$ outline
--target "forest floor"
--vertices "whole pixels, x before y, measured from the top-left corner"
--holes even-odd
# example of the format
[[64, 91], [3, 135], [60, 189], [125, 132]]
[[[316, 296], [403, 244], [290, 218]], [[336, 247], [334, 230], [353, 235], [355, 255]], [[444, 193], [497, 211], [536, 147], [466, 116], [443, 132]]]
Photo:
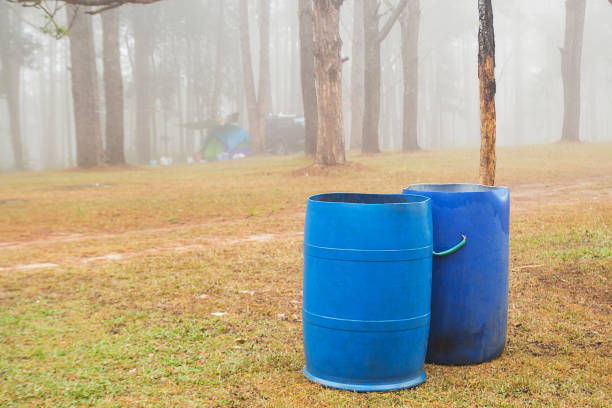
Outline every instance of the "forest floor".
[[0, 175], [0, 406], [97, 406], [150, 407], [154, 406], [395, 407], [503, 407], [528, 406], [609, 407], [612, 384], [612, 143], [498, 148], [498, 184], [512, 188], [508, 341], [503, 356], [492, 362], [466, 367], [426, 365], [427, 381], [415, 389], [384, 393], [362, 394], [325, 389], [306, 380], [301, 373], [304, 364], [301, 321], [302, 236], [306, 199], [309, 194], [328, 191], [399, 193], [403, 187], [416, 182], [477, 182], [478, 150], [468, 149], [349, 156], [357, 165], [313, 173], [305, 169], [310, 162], [302, 157], [273, 157], [204, 164], [82, 171], [71, 170]]

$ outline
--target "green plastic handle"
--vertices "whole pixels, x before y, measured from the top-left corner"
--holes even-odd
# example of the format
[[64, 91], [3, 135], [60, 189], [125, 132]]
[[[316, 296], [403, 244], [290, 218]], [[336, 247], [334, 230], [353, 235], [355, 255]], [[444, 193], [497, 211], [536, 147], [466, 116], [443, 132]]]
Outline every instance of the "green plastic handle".
[[456, 245], [451, 248], [444, 251], [439, 252], [433, 251], [433, 255], [438, 256], [443, 256], [451, 254], [455, 252], [461, 248], [466, 245], [467, 239], [466, 241], [466, 236], [462, 234], [462, 241], [460, 242]]

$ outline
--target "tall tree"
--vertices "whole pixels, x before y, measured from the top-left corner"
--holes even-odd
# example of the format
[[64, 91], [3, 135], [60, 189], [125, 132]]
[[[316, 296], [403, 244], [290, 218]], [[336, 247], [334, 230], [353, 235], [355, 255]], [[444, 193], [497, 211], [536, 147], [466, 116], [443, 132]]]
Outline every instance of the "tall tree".
[[344, 134], [342, 103], [342, 65], [343, 61], [341, 54], [342, 41], [339, 32], [339, 10], [343, 0], [314, 0], [314, 39], [315, 73], [317, 92], [318, 114], [317, 149], [314, 163], [327, 166], [345, 163]]
[[104, 67], [104, 83], [106, 114], [106, 157], [110, 165], [119, 165], [125, 163], [124, 150], [124, 116], [123, 83], [120, 59], [119, 38], [119, 13], [118, 9], [102, 12]]
[[401, 45], [403, 76], [403, 116], [402, 139], [402, 147], [403, 151], [413, 151], [419, 149], [417, 133], [418, 123], [417, 117], [418, 111], [418, 46], [420, 15], [420, 7], [419, 0], [410, 0], [408, 5], [402, 13], [400, 18], [401, 32]]
[[46, 83], [41, 85], [46, 88], [47, 104], [45, 108], [47, 113], [46, 118], [46, 130], [43, 135], [44, 143], [40, 143], [43, 150], [41, 156], [44, 167], [53, 167], [57, 166], [57, 142], [58, 138], [57, 129], [57, 42], [54, 38], [48, 37], [49, 55], [48, 74], [44, 79]]
[[364, 89], [365, 93], [363, 126], [363, 144], [362, 148], [364, 152], [375, 153], [380, 151], [378, 130], [380, 114], [380, 104], [381, 62], [380, 50], [382, 41], [387, 37], [391, 29], [409, 0], [401, 0], [399, 4], [395, 6], [383, 27], [379, 29], [380, 17], [379, 13], [380, 1], [376, 0], [363, 1], [363, 13], [365, 56], [365, 66]]
[[579, 135], [581, 88], [581, 62], [586, 0], [566, 0], [565, 5], [565, 34], [564, 45], [561, 50], [561, 67], [564, 97], [564, 106], [563, 123], [561, 140], [569, 142], [579, 142]]
[[490, 0], [478, 0], [479, 20], [478, 40], [479, 44], [478, 59], [478, 75], [479, 81], [481, 137], [479, 177], [481, 185], [494, 185], [495, 180], [496, 158], [495, 146], [496, 142], [496, 118], [495, 101], [496, 85], [494, 72], [495, 64], [495, 46], [492, 5]]
[[20, 171], [25, 169], [24, 152], [21, 131], [20, 97], [21, 67], [23, 60], [22, 46], [21, 42], [22, 30], [20, 19], [11, 13], [8, 4], [2, 4], [0, 8], [0, 61], [2, 64], [2, 70], [0, 70], [0, 76], [1, 84], [0, 89], [6, 96], [8, 110], [9, 126], [15, 169]]
[[317, 99], [314, 69], [314, 36], [313, 19], [312, 0], [299, 0], [299, 6], [300, 54], [302, 94], [305, 125], [305, 154], [314, 156], [316, 153], [316, 149], [318, 122]]
[[225, 22], [224, 21], [224, 0], [218, 0], [218, 10], [217, 21], [218, 25], [217, 32], [216, 57], [215, 68], [215, 76], [209, 111], [209, 119], [217, 119], [220, 114], [220, 97], [223, 79], [224, 49], [225, 48], [224, 39]]
[[151, 134], [152, 114], [153, 106], [151, 94], [151, 72], [150, 57], [152, 53], [152, 42], [151, 31], [149, 28], [151, 13], [145, 9], [134, 13], [133, 27], [134, 41], [134, 82], [136, 97], [136, 144], [139, 162], [146, 165], [151, 159]]
[[101, 131], [97, 85], [97, 76], [91, 16], [84, 13], [83, 7], [75, 6], [68, 7], [69, 21], [73, 21], [69, 34], [71, 54], [72, 92], [73, 97], [75, 126], [77, 149], [77, 165], [82, 168], [87, 168], [97, 165], [100, 159], [100, 149]]
[[362, 146], [364, 98], [363, 99], [364, 85], [364, 43], [363, 0], [354, 0], [353, 5], [353, 20], [352, 43], [351, 85], [351, 131], [350, 144], [351, 148], [359, 148]]
[[265, 146], [265, 134], [266, 122], [269, 106], [270, 87], [269, 54], [269, 34], [270, 0], [260, 0], [259, 31], [260, 42], [259, 69], [259, 85], [257, 95], [255, 89], [252, 69], [249, 28], [248, 9], [248, 0], [240, 0], [239, 10], [240, 16], [240, 38], [243, 74], [249, 126], [252, 143], [252, 150], [254, 154], [260, 154], [264, 152]]

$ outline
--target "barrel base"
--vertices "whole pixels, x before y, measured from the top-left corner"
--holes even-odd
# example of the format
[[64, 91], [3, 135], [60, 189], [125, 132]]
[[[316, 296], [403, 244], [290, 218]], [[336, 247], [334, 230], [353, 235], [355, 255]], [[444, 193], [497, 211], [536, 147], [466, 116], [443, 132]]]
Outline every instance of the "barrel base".
[[419, 376], [415, 378], [397, 383], [381, 384], [360, 384], [346, 383], [328, 380], [317, 377], [313, 375], [304, 367], [303, 374], [304, 376], [311, 381], [325, 387], [352, 391], [357, 392], [382, 392], [403, 389], [415, 387], [423, 383], [426, 379], [425, 371]]
[[461, 357], [457, 357], [441, 355], [437, 355], [433, 356], [427, 355], [426, 359], [426, 363], [430, 364], [452, 366], [459, 366], [476, 365], [492, 361], [498, 359], [502, 355], [504, 351], [504, 347], [494, 353], [480, 358], [476, 357], [471, 358], [464, 355]]

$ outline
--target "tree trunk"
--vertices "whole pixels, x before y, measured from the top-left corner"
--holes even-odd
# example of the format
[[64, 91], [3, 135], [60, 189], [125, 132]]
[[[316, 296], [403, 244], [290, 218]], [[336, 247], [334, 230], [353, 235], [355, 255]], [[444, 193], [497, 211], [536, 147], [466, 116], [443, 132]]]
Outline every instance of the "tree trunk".
[[566, 0], [565, 33], [564, 45], [561, 51], [561, 64], [564, 98], [564, 106], [563, 123], [561, 140], [568, 142], [579, 142], [579, 135], [581, 84], [581, 60], [584, 26], [586, 0]]
[[340, 54], [342, 43], [339, 32], [339, 9], [343, 0], [314, 0], [314, 38], [315, 74], [317, 93], [318, 117], [317, 147], [315, 163], [328, 166], [345, 163], [344, 136], [342, 101], [342, 59]]
[[270, 14], [271, 8], [270, 0], [260, 0], [259, 33], [259, 44], [260, 48], [259, 61], [259, 78], [258, 97], [257, 101], [259, 121], [258, 120], [259, 129], [258, 131], [261, 136], [260, 145], [260, 153], [263, 153], [265, 149], [265, 136], [267, 117], [270, 110], [271, 100], [270, 69], [269, 65], [270, 43], [269, 29], [270, 23]]
[[379, 144], [379, 136], [378, 132], [380, 113], [380, 84], [381, 72], [380, 49], [381, 43], [387, 36], [398, 17], [407, 4], [408, 0], [402, 0], [395, 8], [383, 27], [379, 31], [379, 9], [380, 5], [379, 1], [369, 0], [363, 0], [363, 11], [365, 58], [365, 65], [364, 88], [365, 93], [364, 108], [364, 114], [362, 128], [362, 132], [363, 144], [362, 149], [364, 153], [376, 153], [380, 151]]
[[314, 36], [313, 19], [312, 0], [299, 0], [300, 57], [301, 71], [302, 96], [305, 124], [305, 154], [314, 156], [316, 153], [316, 147], [318, 123], [318, 114], [314, 67], [314, 54], [313, 47]]
[[8, 5], [5, 3], [0, 11], [0, 60], [3, 68], [0, 72], [1, 76], [0, 79], [3, 83], [3, 87], [6, 93], [6, 97], [8, 112], [10, 137], [14, 161], [14, 168], [19, 171], [25, 170], [24, 155], [21, 131], [20, 98], [21, 70], [21, 65], [22, 57], [21, 52], [18, 48], [18, 41], [15, 41], [15, 37], [21, 35], [21, 22], [19, 18], [13, 19], [8, 11]]
[[69, 6], [69, 20], [74, 22], [69, 32], [71, 56], [72, 92], [73, 98], [77, 154], [77, 165], [82, 168], [93, 167], [99, 163], [99, 148], [98, 144], [101, 139], [101, 132], [97, 86], [97, 73], [95, 65], [95, 59], [91, 16], [74, 6]]
[[220, 97], [223, 78], [224, 50], [224, 32], [225, 28], [224, 19], [224, 0], [218, 0], [218, 19], [216, 54], [215, 78], [214, 82], [213, 91], [211, 98], [209, 113], [209, 119], [218, 119], [220, 115]]
[[419, 150], [417, 128], [418, 130], [418, 45], [420, 14], [420, 7], [419, 0], [411, 0], [408, 6], [403, 12], [400, 19], [401, 31], [401, 38], [403, 78], [403, 117], [402, 140], [402, 147], [403, 151], [412, 151]]
[[266, 118], [268, 111], [268, 104], [270, 84], [269, 83], [269, 30], [270, 0], [260, 0], [260, 20], [259, 24], [260, 42], [259, 96], [257, 96], [255, 89], [252, 68], [248, 13], [248, 4], [247, 0], [240, 0], [239, 8], [240, 22], [240, 40], [242, 65], [249, 126], [251, 137], [252, 152], [255, 154], [260, 154], [264, 152], [265, 146], [265, 132]]
[[57, 146], [58, 142], [57, 131], [57, 40], [54, 38], [50, 38], [49, 49], [49, 69], [46, 87], [47, 87], [47, 100], [48, 105], [46, 108], [47, 113], [46, 122], [47, 127], [45, 132], [46, 146], [46, 150], [43, 154], [45, 167], [50, 168], [56, 167], [58, 163], [57, 156]]
[[480, 115], [481, 129], [480, 166], [479, 173], [481, 185], [494, 185], [496, 164], [496, 154], [495, 150], [496, 136], [496, 120], [495, 101], [496, 85], [494, 73], [495, 63], [495, 48], [493, 18], [491, 0], [479, 0], [478, 4], [479, 12], [479, 27], [478, 38], [479, 42], [478, 63], [478, 70], [480, 97]]
[[118, 165], [125, 164], [124, 149], [124, 111], [123, 88], [122, 74], [120, 60], [119, 37], [119, 13], [118, 9], [112, 9], [101, 14], [102, 19], [103, 33], [104, 73], [104, 83], [106, 114], [106, 156], [109, 164], [114, 165]]
[[364, 88], [364, 23], [363, 14], [364, 8], [363, 4], [364, 0], [354, 0], [352, 51], [351, 80], [351, 133], [350, 144], [351, 148], [359, 148], [362, 146], [364, 98], [363, 96]]
[[149, 24], [150, 14], [144, 9], [135, 13], [134, 26], [134, 82], [136, 97], [136, 147], [140, 164], [149, 164], [151, 157], [151, 95], [150, 67], [149, 58], [151, 53], [152, 45], [151, 33], [149, 29]]
[[378, 1], [368, 0], [363, 0], [363, 7], [364, 42], [365, 52], [364, 87], [364, 112], [362, 126], [362, 151], [365, 153], [376, 153], [380, 151], [378, 130], [380, 110], [380, 77], [381, 73], [380, 52], [380, 43], [378, 40]]

